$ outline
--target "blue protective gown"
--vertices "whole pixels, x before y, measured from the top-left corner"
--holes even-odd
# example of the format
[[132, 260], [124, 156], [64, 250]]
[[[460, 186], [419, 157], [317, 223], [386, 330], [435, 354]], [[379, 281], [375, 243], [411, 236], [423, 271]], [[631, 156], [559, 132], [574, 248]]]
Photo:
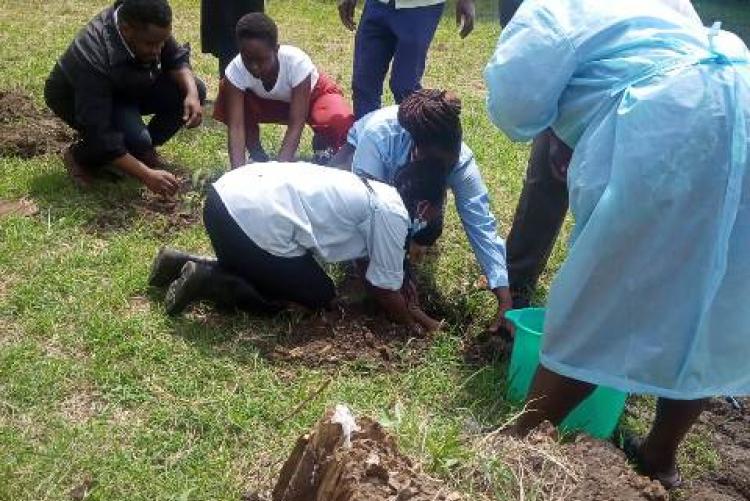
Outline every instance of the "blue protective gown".
[[750, 70], [747, 47], [733, 34], [703, 27], [654, 0], [526, 0], [504, 32], [484, 74], [489, 88], [488, 108], [494, 123], [514, 140], [528, 140], [549, 126], [575, 151], [568, 174], [570, 203], [575, 222], [569, 253], [550, 291], [542, 356], [542, 365], [566, 376], [627, 391], [678, 399], [695, 399], [719, 394], [741, 396], [750, 394], [750, 182], [748, 154], [750, 131]]

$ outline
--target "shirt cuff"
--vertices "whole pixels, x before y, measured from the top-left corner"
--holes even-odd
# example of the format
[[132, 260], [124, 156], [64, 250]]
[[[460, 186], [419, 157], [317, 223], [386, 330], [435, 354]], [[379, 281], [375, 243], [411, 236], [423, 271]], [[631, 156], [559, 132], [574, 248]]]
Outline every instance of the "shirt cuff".
[[366, 273], [366, 280], [372, 285], [379, 288], [394, 291], [400, 290], [403, 285], [404, 275], [403, 271], [390, 271], [379, 268], [370, 264]]
[[500, 270], [495, 270], [491, 273], [487, 274], [488, 285], [491, 290], [498, 288], [505, 287], [509, 287], [509, 281], [507, 269], [502, 269]]

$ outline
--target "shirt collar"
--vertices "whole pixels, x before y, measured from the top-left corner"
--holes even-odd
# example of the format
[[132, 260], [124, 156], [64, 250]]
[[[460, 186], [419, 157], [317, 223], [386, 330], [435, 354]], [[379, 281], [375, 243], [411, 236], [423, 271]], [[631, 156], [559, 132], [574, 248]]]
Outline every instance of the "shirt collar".
[[130, 57], [135, 60], [135, 55], [132, 51], [121, 33], [118, 21], [118, 17], [119, 11], [121, 7], [117, 7], [114, 11], [113, 15], [114, 19], [115, 28], [119, 36], [119, 38], [126, 50]]

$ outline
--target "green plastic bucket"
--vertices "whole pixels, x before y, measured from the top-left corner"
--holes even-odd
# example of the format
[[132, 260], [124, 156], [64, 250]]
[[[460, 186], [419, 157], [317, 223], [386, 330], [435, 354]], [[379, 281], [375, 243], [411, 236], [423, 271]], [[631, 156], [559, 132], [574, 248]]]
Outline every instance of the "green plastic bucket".
[[[516, 326], [515, 337], [509, 371], [508, 399], [514, 402], [523, 402], [526, 398], [539, 363], [539, 357], [544, 329], [545, 308], [529, 308], [508, 311], [505, 316]], [[594, 437], [606, 439], [611, 437], [624, 410], [627, 394], [617, 390], [600, 386], [567, 416], [560, 427], [565, 432], [583, 431]]]

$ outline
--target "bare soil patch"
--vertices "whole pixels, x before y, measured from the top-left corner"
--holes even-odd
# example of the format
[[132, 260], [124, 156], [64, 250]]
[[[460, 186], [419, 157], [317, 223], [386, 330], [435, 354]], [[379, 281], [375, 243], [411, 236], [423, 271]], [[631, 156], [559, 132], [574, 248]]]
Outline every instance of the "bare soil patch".
[[431, 342], [431, 337], [416, 337], [402, 326], [395, 324], [364, 305], [348, 304], [332, 314], [324, 315], [308, 315], [289, 325], [288, 331], [272, 339], [265, 338], [255, 342], [268, 359], [275, 362], [293, 363], [316, 368], [328, 366], [334, 367], [344, 363], [357, 363], [367, 367], [378, 368], [393, 368], [409, 363], [416, 363], [422, 359]]
[[255, 343], [269, 360], [276, 362], [298, 364], [310, 367], [335, 367], [343, 363], [354, 363], [370, 368], [395, 368], [421, 361], [432, 342], [430, 335], [416, 336], [407, 329], [388, 320], [366, 294], [360, 278], [348, 275], [338, 287], [338, 305], [335, 311], [315, 314], [304, 314], [289, 323], [287, 330], [274, 338], [264, 338]]
[[[561, 443], [557, 440], [555, 428], [549, 423], [544, 423], [526, 439], [522, 440], [499, 432], [490, 435], [479, 442], [479, 465], [474, 474], [480, 489], [499, 494], [501, 499], [533, 499], [541, 501], [566, 500], [605, 501], [668, 500], [668, 494], [659, 483], [637, 474], [628, 463], [624, 454], [612, 444], [581, 435], [569, 443]], [[511, 474], [508, 482], [487, 486], [488, 472], [481, 466], [499, 461]]]
[[35, 202], [28, 198], [24, 197], [16, 200], [10, 200], [0, 199], [0, 218], [11, 216], [31, 217], [39, 213], [39, 209]]
[[96, 216], [89, 222], [88, 227], [91, 232], [99, 234], [121, 231], [131, 226], [136, 219], [146, 219], [157, 233], [165, 233], [184, 228], [199, 223], [201, 219], [202, 193], [200, 189], [195, 187], [189, 176], [179, 175], [180, 185], [177, 193], [173, 196], [163, 196], [154, 194], [144, 188], [139, 196], [135, 198], [120, 198], [111, 202], [99, 210]]
[[75, 137], [74, 131], [47, 110], [40, 110], [29, 96], [20, 92], [0, 90], [0, 156], [18, 157], [27, 159], [39, 155], [59, 153], [73, 141]]
[[678, 499], [694, 501], [750, 501], [750, 398], [737, 399], [741, 408], [735, 408], [723, 399], [715, 399], [711, 401], [707, 410], [700, 418], [697, 429], [710, 437], [710, 442], [720, 457], [720, 464], [717, 469], [687, 483], [678, 495]]

